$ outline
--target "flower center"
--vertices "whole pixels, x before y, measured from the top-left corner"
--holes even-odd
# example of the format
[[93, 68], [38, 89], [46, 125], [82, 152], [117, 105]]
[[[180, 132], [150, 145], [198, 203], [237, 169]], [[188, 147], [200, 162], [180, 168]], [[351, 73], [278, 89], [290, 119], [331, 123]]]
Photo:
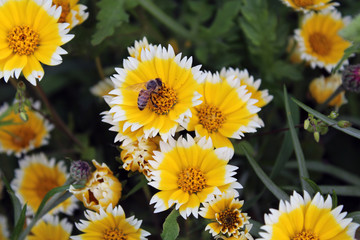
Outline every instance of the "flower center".
[[176, 104], [177, 100], [176, 92], [171, 88], [166, 86], [165, 83], [162, 83], [162, 86], [157, 93], [154, 93], [150, 95], [151, 99], [149, 100], [153, 104], [149, 104], [151, 110], [160, 115], [168, 114], [168, 113], [173, 107]]
[[240, 217], [240, 211], [237, 209], [232, 210], [230, 209], [225, 209], [227, 210], [215, 214], [216, 218], [217, 222], [218, 221], [222, 228], [221, 232], [225, 233], [227, 232], [231, 233], [235, 231], [239, 228], [242, 227], [243, 223], [242, 219]]
[[303, 232], [298, 233], [292, 238], [290, 239], [293, 240], [319, 240], [319, 237], [315, 234], [309, 231], [305, 230], [301, 231]]
[[301, 7], [305, 7], [314, 5], [314, 0], [293, 0], [293, 2], [296, 6]]
[[202, 191], [202, 189], [204, 189], [206, 185], [206, 180], [204, 174], [199, 170], [192, 167], [189, 168], [184, 170], [179, 173], [177, 183], [178, 184], [178, 188], [190, 194], [195, 193]]
[[39, 41], [39, 34], [28, 26], [17, 26], [12, 29], [8, 34], [7, 39], [9, 43], [9, 48], [12, 49], [13, 53], [16, 53], [20, 55], [26, 55], [28, 56], [34, 53], [35, 49], [39, 46], [40, 39]]
[[23, 126], [24, 127], [20, 127], [13, 133], [11, 133], [12, 138], [12, 143], [18, 147], [23, 148], [24, 148], [28, 147], [31, 141], [35, 139], [36, 135], [32, 128]]
[[216, 132], [222, 125], [225, 122], [226, 118], [218, 108], [218, 107], [206, 104], [203, 104], [198, 111], [199, 121], [208, 132], [213, 133], [211, 132]]
[[53, 5], [56, 5], [57, 7], [61, 6], [62, 7], [62, 11], [60, 17], [58, 21], [59, 23], [63, 23], [66, 22], [66, 18], [70, 11], [70, 5], [68, 0], [53, 0]]
[[309, 40], [311, 47], [315, 53], [316, 53], [323, 56], [328, 55], [332, 47], [330, 39], [325, 35], [321, 33], [314, 33], [310, 35]]
[[116, 228], [112, 228], [105, 230], [105, 231], [103, 235], [103, 239], [106, 240], [126, 240], [127, 238], [126, 236], [122, 231], [115, 227]]

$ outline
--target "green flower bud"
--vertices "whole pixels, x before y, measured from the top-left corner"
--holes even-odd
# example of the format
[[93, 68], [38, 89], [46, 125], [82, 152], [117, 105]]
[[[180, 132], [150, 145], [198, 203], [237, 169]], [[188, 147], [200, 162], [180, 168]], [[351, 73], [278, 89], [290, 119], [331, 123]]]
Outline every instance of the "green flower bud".
[[319, 132], [314, 132], [314, 138], [316, 142], [319, 142], [320, 138], [320, 136]]
[[342, 120], [338, 122], [337, 125], [342, 128], [352, 127], [351, 126], [352, 124], [348, 121], [344, 120]]
[[332, 119], [336, 119], [339, 115], [339, 113], [335, 111], [333, 111], [327, 116]]
[[79, 181], [83, 180], [86, 181], [90, 175], [91, 173], [91, 168], [89, 164], [85, 161], [79, 160], [77, 161], [72, 161], [70, 168], [70, 176], [74, 179]]
[[19, 115], [22, 121], [27, 122], [28, 120], [28, 114], [27, 116], [26, 112], [20, 112]]
[[307, 130], [310, 124], [309, 118], [308, 120], [307, 118], [304, 122], [304, 129]]

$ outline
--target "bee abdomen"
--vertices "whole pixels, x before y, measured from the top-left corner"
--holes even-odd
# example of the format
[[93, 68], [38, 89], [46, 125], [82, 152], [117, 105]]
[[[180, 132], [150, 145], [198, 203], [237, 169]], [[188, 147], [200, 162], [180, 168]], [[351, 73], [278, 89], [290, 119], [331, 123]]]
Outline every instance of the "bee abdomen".
[[150, 94], [149, 92], [143, 89], [139, 92], [137, 103], [139, 110], [143, 110], [146, 106], [149, 100]]

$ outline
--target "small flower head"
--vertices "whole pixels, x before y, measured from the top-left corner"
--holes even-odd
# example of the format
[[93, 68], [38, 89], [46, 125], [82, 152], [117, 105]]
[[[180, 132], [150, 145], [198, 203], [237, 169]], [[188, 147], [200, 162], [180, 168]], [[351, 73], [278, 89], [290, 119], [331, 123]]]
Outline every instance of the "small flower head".
[[94, 96], [101, 97], [101, 98], [108, 94], [110, 91], [114, 89], [114, 85], [110, 78], [106, 78], [103, 80], [101, 80], [95, 85], [90, 88], [90, 91]]
[[19, 78], [21, 72], [31, 84], [36, 85], [36, 80], [41, 80], [44, 75], [44, 71], [40, 63], [53, 66], [61, 63], [62, 59], [60, 55], [68, 53], [60, 46], [71, 40], [75, 36], [67, 34], [69, 30], [67, 23], [57, 23], [61, 13], [61, 8], [52, 5], [52, 0], [19, 0], [15, 1], [9, 0], [4, 0], [0, 2], [0, 36], [3, 36], [0, 40], [0, 77], [3, 77], [6, 82], [12, 77]]
[[303, 197], [294, 191], [293, 195], [290, 198], [290, 202], [281, 200], [279, 206], [279, 210], [271, 209], [271, 214], [265, 214], [265, 225], [260, 228], [264, 231], [260, 233], [261, 237], [256, 240], [289, 239], [297, 240], [306, 239], [310, 239], [315, 240], [328, 239], [355, 240], [355, 232], [359, 225], [358, 223], [353, 223], [351, 218], [345, 218], [347, 212], [341, 212], [343, 207], [342, 205], [332, 209], [332, 199], [330, 195], [325, 199], [318, 192], [312, 200], [306, 190]]
[[35, 226], [31, 229], [31, 233], [27, 236], [26, 240], [51, 239], [54, 240], [62, 240], [69, 239], [73, 226], [64, 218], [60, 222], [59, 217], [55, 216], [47, 215], [45, 217], [37, 222]]
[[130, 55], [130, 57], [135, 58], [139, 61], [141, 61], [141, 54], [145, 49], [149, 50], [151, 45], [151, 47], [157, 47], [153, 45], [148, 43], [148, 41], [146, 37], [143, 37], [143, 39], [138, 41], [135, 41], [134, 46], [128, 47], [128, 51]]
[[327, 9], [328, 10], [332, 10], [336, 7], [334, 6], [338, 6], [339, 4], [335, 2], [332, 2], [332, 0], [281, 0], [283, 3], [289, 7], [290, 7], [297, 11], [307, 12], [310, 11], [319, 11]]
[[89, 14], [88, 12], [85, 12], [87, 8], [85, 5], [79, 4], [78, 5], [79, 0], [53, 0], [52, 2], [53, 6], [60, 7], [62, 9], [60, 17], [58, 20], [59, 23], [68, 23], [70, 29], [82, 23], [88, 18]]
[[7, 221], [7, 220], [4, 216], [0, 215], [0, 239], [3, 240], [8, 240], [10, 235], [8, 226]]
[[[311, 13], [305, 15], [300, 28], [295, 31], [295, 38], [299, 45], [299, 49], [301, 53], [301, 58], [307, 62], [313, 68], [317, 67], [324, 68], [329, 72], [334, 68], [344, 55], [344, 50], [348, 48], [351, 44], [350, 42], [342, 38], [338, 33], [350, 20], [346, 18], [342, 18], [340, 13], [335, 11], [330, 12]], [[343, 64], [349, 64], [346, 59]]]
[[356, 64], [358, 65], [351, 65], [347, 66], [342, 74], [342, 83], [344, 88], [349, 91], [353, 92], [360, 93], [360, 64]]
[[[341, 75], [337, 74], [325, 78], [322, 76], [313, 80], [312, 81], [309, 86], [309, 90], [311, 95], [316, 101], [319, 105], [325, 102], [336, 90], [342, 83], [341, 79]], [[342, 92], [336, 96], [331, 102], [330, 100], [329, 106], [333, 106], [337, 108], [346, 103], [347, 103], [344, 92]]]
[[[48, 122], [42, 115], [35, 111], [40, 108], [39, 102], [36, 102], [31, 105], [36, 110], [31, 109], [25, 105], [24, 111], [26, 111], [27, 121], [24, 121], [19, 114], [15, 113], [15, 111], [11, 111], [2, 121], [12, 121], [12, 124], [4, 125], [0, 126], [0, 152], [5, 152], [8, 154], [14, 153], [16, 156], [20, 156], [22, 153], [26, 153], [31, 150], [42, 146], [47, 144], [50, 136], [49, 132], [53, 129], [53, 125]], [[0, 109], [0, 115], [8, 111], [10, 107], [5, 103]]]
[[105, 208], [111, 204], [116, 205], [121, 197], [122, 186], [120, 182], [113, 174], [109, 167], [104, 163], [101, 165], [94, 160], [92, 162], [96, 169], [90, 176], [87, 181], [84, 188], [77, 189], [70, 185], [69, 191], [74, 194], [75, 197], [81, 201], [82, 201], [85, 207], [97, 211], [101, 208]]
[[159, 146], [160, 136], [155, 137], [146, 139], [142, 138], [126, 145], [123, 144], [119, 147], [122, 149], [121, 154], [121, 159], [124, 163], [123, 168], [128, 171], [130, 170], [133, 172], [138, 171], [143, 174], [149, 180], [150, 180], [152, 168], [148, 161], [153, 159], [153, 151], [159, 150]]
[[196, 142], [189, 134], [186, 139], [180, 136], [177, 141], [171, 138], [168, 143], [160, 141], [160, 151], [154, 151], [154, 160], [150, 160], [149, 162], [153, 168], [150, 185], [159, 190], [151, 199], [150, 204], [155, 203], [155, 212], [160, 212], [166, 210], [175, 204], [175, 207], [185, 219], [191, 214], [197, 217], [199, 208], [201, 203], [212, 200], [215, 196], [228, 191], [235, 191], [234, 188], [239, 188], [243, 187], [231, 176], [235, 176], [237, 167], [227, 164], [232, 155], [231, 149], [225, 147], [214, 149], [211, 139], [202, 138]]
[[113, 208], [111, 203], [107, 208], [100, 208], [99, 212], [94, 212], [88, 209], [85, 213], [86, 220], [82, 220], [78, 223], [75, 223], [77, 229], [83, 232], [82, 234], [76, 236], [72, 236], [71, 239], [76, 240], [101, 239], [133, 239], [146, 240], [150, 233], [140, 228], [142, 221], [137, 219], [133, 216], [126, 218], [124, 211], [120, 205]]
[[80, 181], [86, 181], [89, 177], [91, 173], [91, 168], [89, 164], [85, 161], [78, 160], [76, 161], [72, 161], [70, 168], [70, 176], [74, 179]]
[[[19, 161], [20, 168], [15, 170], [15, 177], [11, 183], [11, 185], [16, 194], [19, 198], [22, 204], [27, 203], [27, 208], [30, 214], [36, 212], [45, 195], [52, 189], [64, 185], [68, 176], [68, 174], [64, 165], [64, 162], [60, 161], [56, 163], [54, 158], [49, 160], [43, 153], [27, 156]], [[58, 212], [62, 212], [70, 215], [76, 207], [76, 198], [70, 197], [53, 209], [51, 213], [54, 214]]]

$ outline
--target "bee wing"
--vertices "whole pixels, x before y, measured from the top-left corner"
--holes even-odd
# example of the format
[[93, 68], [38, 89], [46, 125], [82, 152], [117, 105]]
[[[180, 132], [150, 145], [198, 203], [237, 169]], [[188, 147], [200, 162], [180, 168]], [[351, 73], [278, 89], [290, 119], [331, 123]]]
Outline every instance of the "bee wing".
[[143, 82], [145, 83], [140, 83], [131, 85], [125, 88], [127, 90], [139, 92], [143, 89], [146, 90], [146, 86], [147, 82]]

